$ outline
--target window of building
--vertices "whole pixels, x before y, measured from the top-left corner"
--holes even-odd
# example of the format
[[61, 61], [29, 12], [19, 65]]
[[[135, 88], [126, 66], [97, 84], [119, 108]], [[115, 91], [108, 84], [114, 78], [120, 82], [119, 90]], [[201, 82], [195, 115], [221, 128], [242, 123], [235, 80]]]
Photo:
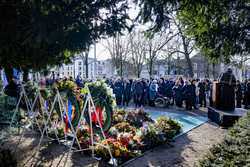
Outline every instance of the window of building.
[[78, 63], [80, 67], [81, 63], [81, 62]]
[[79, 72], [81, 69], [81, 67], [79, 67]]
[[82, 75], [81, 71], [80, 73], [79, 71], [79, 75]]

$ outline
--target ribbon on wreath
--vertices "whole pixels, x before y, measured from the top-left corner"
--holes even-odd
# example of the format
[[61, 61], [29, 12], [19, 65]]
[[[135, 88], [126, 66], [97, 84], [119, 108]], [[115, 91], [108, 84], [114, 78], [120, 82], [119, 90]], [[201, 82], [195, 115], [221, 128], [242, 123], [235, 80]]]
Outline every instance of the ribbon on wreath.
[[100, 125], [102, 128], [103, 124], [103, 113], [102, 115], [103, 110], [102, 107], [98, 106], [96, 106], [96, 112], [92, 112], [91, 116], [92, 122], [98, 125], [98, 116], [100, 121]]
[[72, 121], [74, 118], [75, 112], [75, 108], [72, 104], [70, 100], [69, 99], [67, 105], [66, 110], [67, 114], [64, 114], [65, 129], [63, 130], [67, 133], [68, 131], [69, 126], [70, 128], [70, 122], [72, 126]]

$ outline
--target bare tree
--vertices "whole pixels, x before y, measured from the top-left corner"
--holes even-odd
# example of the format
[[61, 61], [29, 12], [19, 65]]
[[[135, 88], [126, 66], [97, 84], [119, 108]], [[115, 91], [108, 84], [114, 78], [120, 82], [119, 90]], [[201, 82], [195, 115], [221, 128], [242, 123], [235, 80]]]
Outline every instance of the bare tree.
[[246, 53], [241, 53], [243, 54], [233, 56], [231, 59], [231, 63], [230, 64], [240, 69], [241, 69], [242, 73], [243, 74], [241, 74], [244, 79], [245, 73], [245, 67], [246, 61], [247, 63], [250, 59], [250, 55]]
[[137, 77], [140, 78], [141, 73], [143, 65], [145, 60], [146, 54], [146, 50], [145, 39], [142, 33], [143, 32], [138, 31], [134, 31], [129, 34], [130, 50], [131, 51], [130, 54], [129, 58], [133, 67], [134, 71], [135, 72]]
[[192, 62], [190, 58], [190, 56], [194, 50], [195, 46], [194, 44], [194, 40], [190, 38], [187, 37], [184, 33], [182, 25], [179, 22], [174, 15], [171, 19], [172, 21], [171, 20], [172, 25], [176, 27], [176, 29], [178, 36], [176, 36], [174, 47], [172, 47], [171, 55], [172, 54], [179, 53], [184, 55], [185, 59], [187, 64], [189, 77], [193, 77], [194, 76]]
[[88, 67], [90, 63], [88, 62], [89, 56], [89, 47], [87, 50], [79, 54], [79, 56], [82, 60], [83, 63], [85, 67], [85, 77], [88, 78], [89, 76]]
[[151, 34], [146, 34], [146, 43], [145, 41], [147, 53], [146, 56], [146, 60], [148, 67], [148, 69], [150, 77], [152, 77], [153, 73], [154, 63], [157, 59], [157, 56], [159, 56], [159, 52], [163, 51], [165, 46], [176, 36], [179, 34], [177, 33], [172, 33], [174, 32], [170, 29], [167, 29], [169, 30], [159, 32], [159, 33], [153, 35]]
[[119, 34], [116, 35], [116, 36], [111, 39], [108, 39], [107, 42], [107, 46], [105, 46], [109, 52], [111, 56], [112, 62], [118, 72], [119, 76], [121, 76], [121, 78], [124, 74], [124, 65], [127, 60], [130, 49], [129, 51], [129, 43], [127, 39], [123, 37]]

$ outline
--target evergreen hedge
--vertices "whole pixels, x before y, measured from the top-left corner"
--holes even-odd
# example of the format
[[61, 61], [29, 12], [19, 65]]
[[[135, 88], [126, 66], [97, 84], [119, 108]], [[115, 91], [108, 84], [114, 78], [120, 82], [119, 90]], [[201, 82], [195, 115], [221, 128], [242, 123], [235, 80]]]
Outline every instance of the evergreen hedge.
[[205, 155], [205, 157], [201, 160], [199, 162], [196, 166], [203, 167], [243, 167], [248, 166], [250, 167], [250, 112], [248, 112], [246, 116], [242, 118], [230, 129], [228, 133], [220, 144], [215, 145], [210, 149], [209, 153]]

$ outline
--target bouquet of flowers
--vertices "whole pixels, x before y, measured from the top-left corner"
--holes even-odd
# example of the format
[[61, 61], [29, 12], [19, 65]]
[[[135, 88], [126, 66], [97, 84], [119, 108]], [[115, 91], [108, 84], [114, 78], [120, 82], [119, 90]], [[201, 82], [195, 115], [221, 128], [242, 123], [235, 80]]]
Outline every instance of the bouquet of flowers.
[[144, 122], [149, 122], [153, 123], [154, 122], [150, 117], [148, 113], [146, 113], [143, 109], [139, 109], [134, 111], [129, 111], [125, 119], [126, 119], [126, 121], [130, 123], [132, 125], [136, 127], [142, 127]]
[[142, 150], [146, 150], [152, 148], [161, 144], [165, 142], [166, 140], [166, 139], [162, 133], [162, 132], [157, 129], [153, 124], [144, 124], [144, 126], [142, 127], [138, 133], [138, 136], [140, 136], [142, 144], [144, 145], [144, 149]]
[[136, 154], [128, 150], [128, 148], [120, 141], [116, 139], [112, 138], [109, 138], [100, 142], [100, 146], [99, 143], [95, 148], [96, 154], [106, 160], [109, 160], [111, 158], [109, 154], [108, 149], [102, 146], [109, 146], [109, 147], [114, 158], [116, 158], [120, 161], [125, 161], [136, 156]]
[[90, 137], [90, 133], [88, 129], [84, 127], [80, 128], [77, 132], [77, 137], [79, 141], [82, 148], [88, 148], [91, 143], [90, 141], [91, 141]]
[[111, 128], [111, 132], [114, 128], [120, 133], [123, 133], [127, 132], [133, 134], [137, 133], [136, 132], [136, 128], [132, 126], [127, 122], [122, 122], [120, 123], [119, 123], [115, 125]]
[[167, 139], [171, 139], [179, 133], [180, 133], [181, 127], [181, 126], [178, 122], [171, 119], [167, 117], [162, 116], [158, 118], [155, 124], [155, 127], [164, 134]]
[[65, 91], [69, 90], [73, 91], [77, 86], [76, 83], [72, 82], [74, 81], [66, 80], [62, 80], [58, 82], [56, 86], [57, 87], [59, 91]]
[[112, 123], [114, 126], [115, 124], [123, 122], [125, 118], [126, 113], [125, 110], [120, 109], [118, 109], [116, 110], [115, 111], [113, 114]]

